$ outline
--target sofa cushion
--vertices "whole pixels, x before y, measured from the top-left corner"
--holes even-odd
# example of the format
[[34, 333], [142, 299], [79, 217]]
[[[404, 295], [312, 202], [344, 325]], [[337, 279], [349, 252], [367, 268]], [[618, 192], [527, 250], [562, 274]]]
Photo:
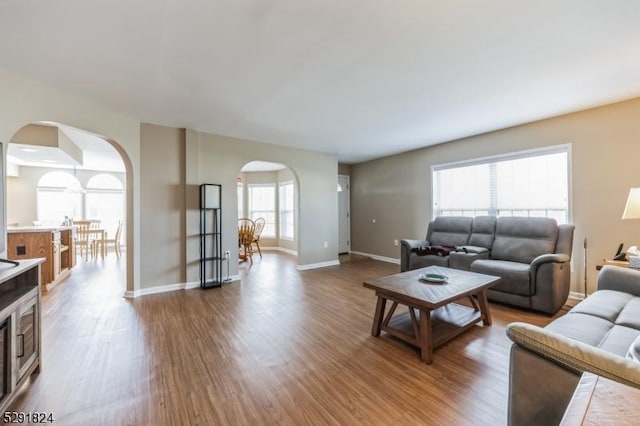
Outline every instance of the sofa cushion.
[[[607, 320], [612, 323], [616, 323], [621, 313], [630, 301], [634, 300], [634, 296], [623, 292], [611, 290], [600, 290], [595, 292], [584, 300], [571, 309], [570, 313], [582, 313], [602, 318]], [[636, 316], [639, 316], [640, 310], [636, 310]]]
[[430, 225], [428, 231], [427, 239], [431, 245], [460, 246], [466, 245], [468, 241], [473, 219], [468, 217], [448, 217], [444, 216], [435, 218], [433, 222]]
[[633, 328], [640, 330], [640, 298], [634, 296], [624, 307], [618, 316], [616, 320], [616, 324]]
[[470, 267], [470, 271], [491, 275], [496, 275], [502, 277], [502, 280], [490, 289], [494, 290], [501, 291], [524, 296], [528, 296], [532, 295], [530, 279], [530, 265], [528, 264], [501, 260], [484, 259], [480, 259], [473, 262]]
[[449, 267], [449, 256], [444, 256], [430, 255], [420, 256], [412, 252], [410, 259], [410, 267], [412, 270], [429, 266], [436, 266]]
[[496, 232], [491, 254], [492, 259], [513, 261], [523, 263], [531, 263], [538, 255], [554, 253], [558, 234], [558, 228], [557, 223], [554, 219], [546, 218], [504, 217], [499, 217], [496, 223]]
[[630, 346], [633, 342], [640, 334], [640, 330], [635, 329], [618, 325], [614, 325], [608, 333], [604, 337], [598, 346], [600, 348], [608, 352], [624, 357], [627, 353]]
[[596, 347], [600, 345], [606, 335], [614, 325], [611, 321], [603, 318], [581, 313], [569, 313], [556, 319], [548, 325], [545, 328], [567, 337]]
[[489, 249], [492, 247], [495, 235], [496, 218], [491, 216], [480, 216], [474, 218], [471, 230], [471, 234], [469, 238], [468, 245], [482, 247]]
[[640, 329], [637, 325], [637, 319], [640, 315], [640, 298], [622, 292], [611, 290], [599, 290], [594, 293], [574, 307], [569, 313], [555, 320], [546, 327], [551, 330], [565, 336], [600, 348], [616, 355], [625, 356], [631, 344], [640, 334]]
[[628, 358], [635, 361], [640, 362], [640, 336], [638, 336], [632, 343], [629, 348], [627, 354], [627, 358]]

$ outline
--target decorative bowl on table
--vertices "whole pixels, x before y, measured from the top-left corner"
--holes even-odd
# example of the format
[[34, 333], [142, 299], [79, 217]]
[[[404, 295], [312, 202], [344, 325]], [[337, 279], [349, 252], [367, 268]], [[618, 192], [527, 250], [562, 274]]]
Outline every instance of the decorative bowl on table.
[[426, 274], [420, 274], [419, 277], [420, 280], [432, 283], [443, 283], [447, 281], [448, 280], [448, 276], [441, 274], [432, 273], [428, 273]]

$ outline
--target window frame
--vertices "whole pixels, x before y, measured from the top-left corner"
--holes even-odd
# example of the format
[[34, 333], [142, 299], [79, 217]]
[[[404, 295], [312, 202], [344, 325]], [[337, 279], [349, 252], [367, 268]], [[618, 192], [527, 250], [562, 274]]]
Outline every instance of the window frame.
[[[295, 185], [293, 180], [287, 180], [289, 181], [278, 182], [278, 233], [279, 239], [290, 241], [295, 241]], [[291, 186], [291, 205], [289, 209], [283, 211], [282, 204], [281, 190], [286, 186]], [[287, 229], [286, 223], [282, 219], [282, 212], [286, 213], [290, 213], [291, 217], [292, 225], [292, 236], [283, 235], [283, 230]]]
[[556, 145], [512, 152], [452, 162], [431, 165], [431, 201], [430, 205], [431, 209], [431, 217], [435, 220], [437, 211], [436, 204], [438, 197], [437, 179], [435, 177], [435, 173], [439, 171], [458, 168], [516, 160], [534, 157], [564, 153], [567, 158], [567, 223], [573, 223], [572, 213], [573, 211], [572, 198], [572, 144], [570, 143]]

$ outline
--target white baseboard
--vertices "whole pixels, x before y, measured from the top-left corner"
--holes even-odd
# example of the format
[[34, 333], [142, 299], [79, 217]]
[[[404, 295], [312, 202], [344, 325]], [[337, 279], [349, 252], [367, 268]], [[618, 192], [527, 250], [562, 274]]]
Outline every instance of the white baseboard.
[[268, 251], [278, 251], [290, 254], [295, 256], [299, 255], [297, 251], [281, 247], [261, 247], [261, 250]]
[[[124, 296], [126, 298], [135, 298], [148, 295], [168, 292], [180, 290], [187, 290], [201, 287], [199, 281], [194, 281], [192, 282], [180, 283], [157, 286], [131, 291], [125, 291]], [[233, 275], [223, 282], [225, 283], [236, 282], [241, 280], [240, 275]]]
[[331, 260], [333, 261], [322, 262], [318, 263], [301, 265], [297, 265], [296, 268], [298, 271], [302, 271], [307, 270], [319, 268], [331, 266], [336, 266], [340, 265], [340, 264], [339, 260]]
[[400, 265], [400, 259], [398, 258], [393, 258], [381, 256], [376, 255], [362, 252], [354, 251], [350, 251], [351, 254], [354, 254], [369, 257], [375, 260], [377, 260]]
[[569, 297], [570, 299], [579, 300], [584, 300], [585, 298], [584, 293], [578, 292], [571, 292], [569, 293]]

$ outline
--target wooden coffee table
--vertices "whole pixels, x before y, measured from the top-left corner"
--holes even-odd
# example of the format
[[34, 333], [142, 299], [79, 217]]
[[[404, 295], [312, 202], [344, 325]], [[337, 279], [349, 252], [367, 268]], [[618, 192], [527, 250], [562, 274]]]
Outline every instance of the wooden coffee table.
[[[486, 293], [487, 289], [501, 281], [501, 277], [435, 266], [432, 266], [365, 281], [363, 286], [376, 291], [377, 302], [371, 334], [377, 337], [383, 331], [420, 348], [422, 361], [428, 364], [433, 362], [433, 349], [450, 340], [481, 321], [486, 325], [491, 325], [491, 318]], [[432, 283], [420, 281], [419, 276], [428, 273], [445, 275], [449, 277], [445, 283]], [[398, 304], [408, 306], [408, 312], [393, 316]], [[461, 305], [453, 302], [465, 298], [470, 301], [471, 307]], [[393, 302], [389, 310], [385, 313], [387, 300]]]

